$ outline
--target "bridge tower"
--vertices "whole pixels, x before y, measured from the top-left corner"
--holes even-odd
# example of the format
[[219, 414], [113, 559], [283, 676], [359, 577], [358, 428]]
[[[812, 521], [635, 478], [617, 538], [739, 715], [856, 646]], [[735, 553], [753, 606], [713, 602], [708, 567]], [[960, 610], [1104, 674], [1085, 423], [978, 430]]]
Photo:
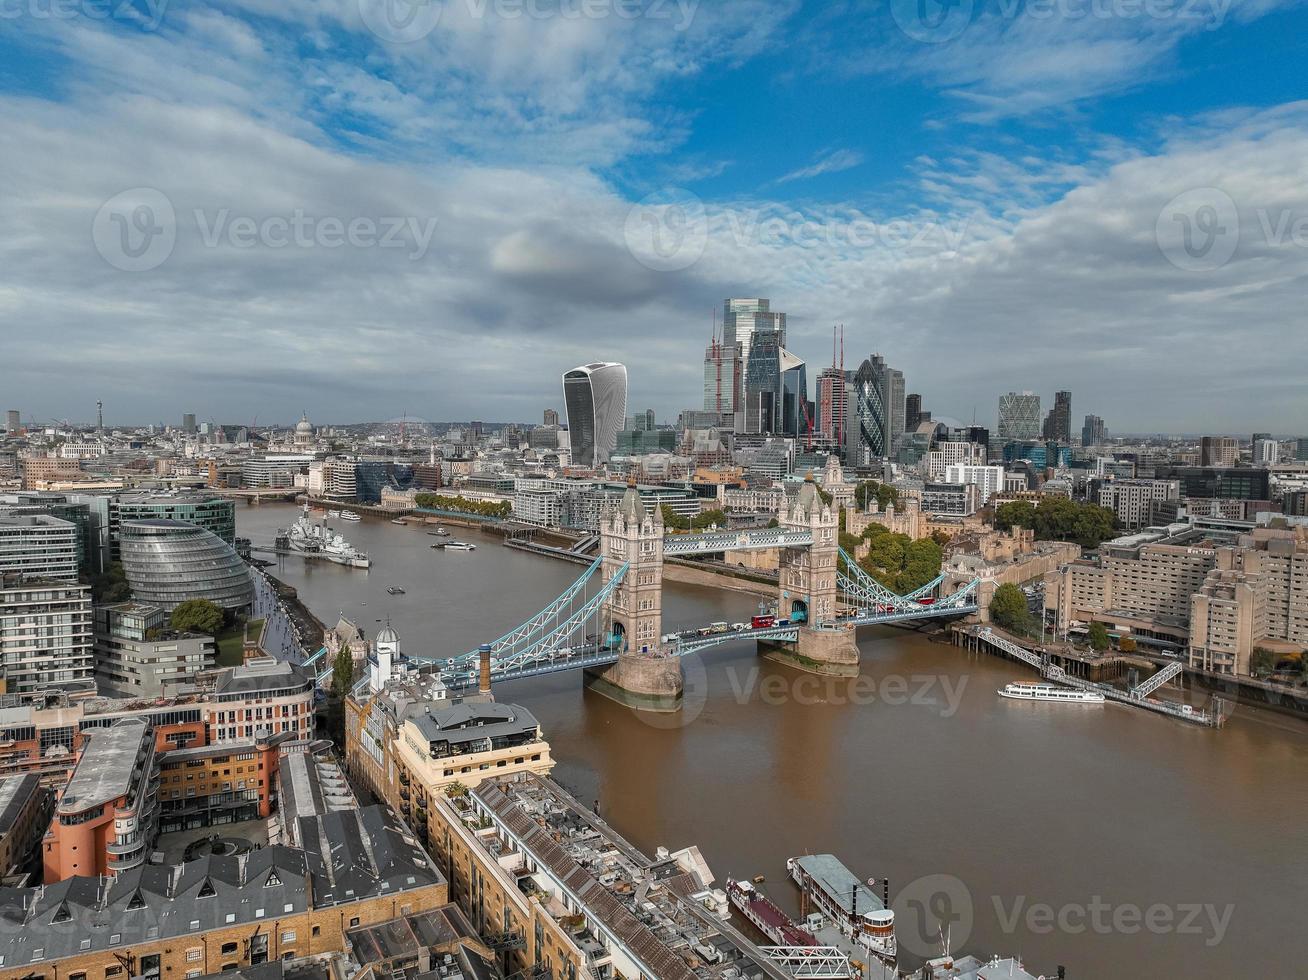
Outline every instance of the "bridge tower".
[[780, 516], [779, 523], [786, 530], [811, 531], [813, 539], [812, 547], [780, 549], [779, 558], [779, 600], [778, 615], [780, 619], [800, 618], [796, 614], [802, 614], [802, 621], [812, 625], [833, 621], [837, 613], [838, 511], [823, 502], [810, 473], [793, 503], [786, 506]]
[[632, 481], [617, 507], [604, 511], [600, 521], [602, 575], [607, 583], [623, 564], [629, 565], [625, 576], [601, 610], [609, 637], [622, 643], [616, 664], [586, 670], [586, 684], [593, 690], [626, 705], [643, 710], [673, 712], [680, 707], [683, 685], [680, 659], [662, 649], [663, 520], [657, 508], [651, 514]]
[[779, 549], [779, 596], [778, 619], [801, 622], [797, 642], [759, 640], [759, 651], [766, 657], [809, 672], [853, 677], [858, 673], [859, 655], [853, 627], [835, 625], [837, 610], [838, 511], [822, 501], [810, 473], [792, 505], [788, 503], [779, 516], [779, 525], [788, 531], [811, 531], [813, 544], [808, 547]]
[[607, 583], [624, 563], [629, 566], [625, 577], [604, 606], [602, 619], [609, 625], [611, 633], [623, 640], [625, 652], [655, 653], [662, 634], [662, 588], [664, 523], [657, 507], [651, 515], [633, 484], [625, 492], [618, 507], [602, 514], [600, 524], [603, 580]]

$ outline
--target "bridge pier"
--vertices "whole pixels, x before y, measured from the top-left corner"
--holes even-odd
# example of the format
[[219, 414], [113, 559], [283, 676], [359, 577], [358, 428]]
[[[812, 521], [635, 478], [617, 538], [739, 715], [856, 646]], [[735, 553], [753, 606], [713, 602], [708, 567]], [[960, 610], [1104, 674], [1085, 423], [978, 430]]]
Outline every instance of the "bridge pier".
[[633, 709], [662, 713], [672, 713], [680, 709], [684, 685], [680, 657], [660, 657], [636, 653], [623, 653], [616, 664], [585, 669], [585, 683], [588, 688], [610, 699]]
[[764, 658], [809, 673], [842, 677], [853, 677], [859, 674], [860, 657], [853, 626], [834, 629], [816, 629], [800, 627], [797, 642], [761, 639], [757, 641], [759, 652]]

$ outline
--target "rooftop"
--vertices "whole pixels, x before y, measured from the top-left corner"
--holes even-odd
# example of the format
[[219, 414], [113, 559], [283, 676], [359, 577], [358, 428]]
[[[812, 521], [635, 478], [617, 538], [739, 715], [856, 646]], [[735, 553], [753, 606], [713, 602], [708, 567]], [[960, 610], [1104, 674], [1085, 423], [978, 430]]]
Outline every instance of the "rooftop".
[[35, 773], [27, 773], [0, 778], [0, 838], [7, 834], [32, 795], [40, 789], [40, 777]]
[[118, 800], [131, 792], [137, 761], [149, 744], [150, 729], [143, 719], [120, 719], [107, 728], [95, 730], [85, 743], [79, 760], [59, 802], [58, 812], [74, 814]]

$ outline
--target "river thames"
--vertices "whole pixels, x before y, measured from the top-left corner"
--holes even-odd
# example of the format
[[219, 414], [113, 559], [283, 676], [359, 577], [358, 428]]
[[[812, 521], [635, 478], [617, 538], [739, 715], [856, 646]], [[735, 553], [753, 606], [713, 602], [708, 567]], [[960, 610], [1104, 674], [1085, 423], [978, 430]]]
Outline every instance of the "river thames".
[[[554, 776], [645, 851], [697, 843], [718, 878], [766, 876], [766, 893], [794, 915], [798, 894], [785, 876], [785, 858], [804, 853], [834, 852], [857, 876], [889, 880], [904, 967], [940, 950], [932, 921], [946, 920], [955, 953], [1020, 955], [1034, 974], [1065, 965], [1071, 978], [1304, 976], [1308, 945], [1294, 923], [1308, 894], [1308, 725], [1242, 706], [1220, 733], [1120, 705], [1031, 704], [1000, 699], [995, 689], [1028, 675], [1017, 665], [965, 652], [892, 627], [860, 631], [861, 675], [828, 682], [761, 660], [745, 640], [687, 659], [687, 703], [676, 715], [642, 716], [585, 689], [575, 671], [498, 685], [496, 698], [523, 704], [539, 718], [558, 762]], [[424, 531], [369, 520], [331, 523], [375, 561], [369, 572], [289, 558], [269, 570], [299, 590], [302, 600], [329, 626], [343, 612], [371, 635], [389, 619], [408, 654], [445, 657], [494, 639], [541, 608], [581, 574], [584, 567], [503, 548], [498, 537], [456, 528], [453, 536], [478, 544], [476, 552], [434, 552]], [[749, 618], [757, 600], [742, 594], [667, 583], [663, 629]], [[238, 507], [238, 533], [264, 546], [297, 515], [291, 506]]]

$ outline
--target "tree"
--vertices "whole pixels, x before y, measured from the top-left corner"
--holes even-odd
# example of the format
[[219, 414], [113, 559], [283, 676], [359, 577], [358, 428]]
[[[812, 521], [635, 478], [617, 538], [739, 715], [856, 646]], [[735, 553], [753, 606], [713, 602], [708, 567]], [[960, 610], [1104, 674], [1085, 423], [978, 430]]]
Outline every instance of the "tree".
[[856, 506], [860, 509], [867, 509], [869, 500], [874, 498], [882, 510], [898, 502], [898, 492], [894, 487], [875, 481], [863, 481], [856, 485], [854, 496]]
[[1025, 634], [1030, 630], [1031, 620], [1026, 597], [1019, 587], [1011, 583], [1005, 583], [998, 586], [990, 602], [989, 613], [991, 620], [1004, 628], [1016, 633]]
[[1276, 664], [1276, 655], [1270, 650], [1263, 647], [1255, 647], [1250, 658], [1250, 674], [1255, 677], [1268, 677], [1274, 672]]
[[994, 524], [998, 529], [1006, 531], [1014, 527], [1034, 529], [1036, 539], [1072, 541], [1092, 549], [1114, 534], [1115, 515], [1110, 509], [1087, 503], [1078, 503], [1062, 496], [1049, 495], [1044, 497], [1035, 505], [1023, 500], [1002, 503], [995, 509]]
[[114, 562], [104, 573], [92, 577], [90, 581], [94, 604], [112, 604], [126, 601], [131, 598], [131, 590], [121, 563]]
[[1127, 636], [1119, 639], [1119, 650], [1124, 653], [1134, 653], [1137, 649], [1137, 642], [1133, 637]]
[[173, 610], [170, 621], [172, 628], [178, 631], [200, 633], [213, 636], [222, 630], [224, 619], [224, 613], [221, 607], [208, 600], [202, 599], [193, 599], [182, 602]]
[[348, 644], [343, 644], [333, 662], [332, 682], [331, 687], [333, 695], [342, 700], [352, 688], [354, 680], [354, 667], [353, 656]]
[[1096, 651], [1101, 652], [1108, 649], [1111, 641], [1105, 625], [1102, 622], [1096, 621], [1091, 623], [1088, 632], [1088, 636], [1091, 647]]

